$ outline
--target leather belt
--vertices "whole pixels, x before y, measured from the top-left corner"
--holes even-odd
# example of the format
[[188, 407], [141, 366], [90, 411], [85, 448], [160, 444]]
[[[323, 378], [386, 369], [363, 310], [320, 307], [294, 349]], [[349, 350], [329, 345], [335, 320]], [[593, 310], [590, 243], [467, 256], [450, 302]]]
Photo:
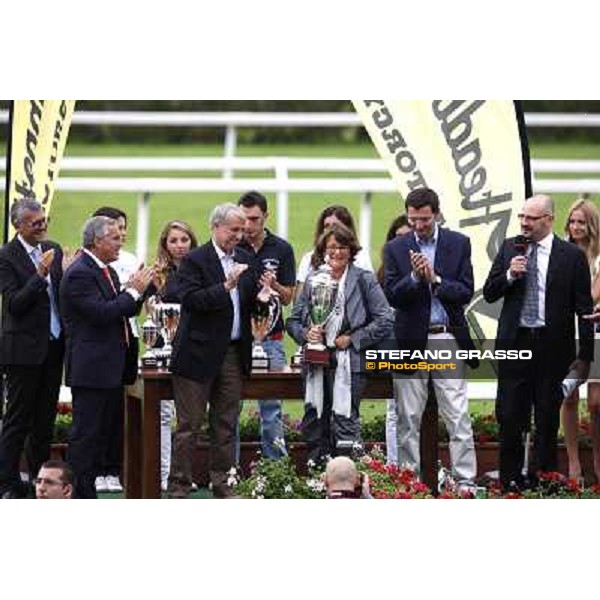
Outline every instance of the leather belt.
[[456, 328], [444, 325], [433, 325], [428, 327], [428, 332], [430, 334], [452, 333], [454, 332]]
[[531, 339], [537, 339], [541, 337], [546, 330], [546, 327], [538, 327], [534, 328], [524, 327], [518, 327], [518, 333], [522, 336], [527, 337]]

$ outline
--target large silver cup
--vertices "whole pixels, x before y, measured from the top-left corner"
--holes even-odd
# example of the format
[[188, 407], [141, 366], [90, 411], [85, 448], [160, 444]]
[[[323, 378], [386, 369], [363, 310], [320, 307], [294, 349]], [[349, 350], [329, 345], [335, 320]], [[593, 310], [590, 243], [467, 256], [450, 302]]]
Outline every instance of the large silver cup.
[[[327, 265], [323, 265], [317, 271], [307, 282], [308, 288], [309, 309], [311, 322], [313, 326], [319, 326], [324, 329], [333, 312], [337, 298], [338, 288], [338, 282], [332, 278], [330, 269]], [[321, 343], [310, 343], [305, 346], [304, 359], [305, 363], [323, 364], [327, 364], [329, 359], [327, 350], [325, 344]]]

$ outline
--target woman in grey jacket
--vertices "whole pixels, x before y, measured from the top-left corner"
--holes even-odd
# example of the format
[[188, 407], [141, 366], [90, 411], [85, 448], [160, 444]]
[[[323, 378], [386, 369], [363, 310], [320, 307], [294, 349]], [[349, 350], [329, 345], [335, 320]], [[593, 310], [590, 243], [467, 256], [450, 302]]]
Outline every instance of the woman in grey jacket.
[[[287, 331], [297, 343], [324, 343], [332, 352], [334, 359], [331, 366], [305, 365], [305, 412], [302, 425], [303, 433], [308, 446], [308, 459], [316, 462], [324, 457], [362, 451], [359, 408], [362, 383], [360, 368], [360, 351], [392, 335], [393, 319], [392, 312], [381, 287], [372, 273], [357, 267], [352, 263], [360, 248], [352, 231], [340, 223], [324, 231], [313, 253], [313, 272], [307, 281], [286, 324]], [[313, 324], [310, 317], [310, 297], [313, 279], [321, 274], [325, 268], [339, 287], [334, 308], [325, 326]]]

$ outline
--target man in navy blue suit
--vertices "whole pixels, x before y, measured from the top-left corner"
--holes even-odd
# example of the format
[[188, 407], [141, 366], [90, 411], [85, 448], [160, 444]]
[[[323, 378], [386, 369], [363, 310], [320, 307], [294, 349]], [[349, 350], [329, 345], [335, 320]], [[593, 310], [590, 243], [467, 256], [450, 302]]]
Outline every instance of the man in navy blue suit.
[[[413, 231], [388, 243], [384, 250], [384, 286], [389, 302], [395, 309], [395, 335], [401, 348], [413, 350], [438, 349], [474, 349], [464, 314], [464, 307], [473, 297], [474, 287], [470, 241], [466, 236], [438, 226], [439, 200], [436, 192], [426, 187], [410, 191], [405, 202], [408, 219]], [[468, 409], [467, 385], [461, 369], [458, 376], [433, 372], [431, 376], [441, 414], [449, 434], [453, 476], [460, 489], [471, 491], [476, 473], [476, 461], [471, 422]], [[418, 473], [420, 469], [420, 455], [419, 448], [421, 419], [427, 401], [429, 374], [425, 371], [418, 371], [409, 376], [394, 379], [394, 391], [398, 399], [398, 463], [408, 465]]]
[[14, 202], [11, 208], [11, 221], [18, 234], [0, 250], [0, 292], [2, 296], [2, 332], [0, 338], [0, 363], [4, 364], [7, 388], [7, 404], [3, 430], [0, 436], [0, 498], [22, 498], [28, 491], [20, 483], [19, 464], [21, 452], [25, 449], [31, 479], [36, 477], [42, 463], [48, 460], [63, 368], [64, 341], [59, 312], [58, 290], [62, 276], [63, 253], [59, 245], [46, 240], [48, 222], [41, 204], [31, 197]]
[[153, 269], [141, 267], [131, 278], [122, 291], [115, 271], [108, 265], [118, 257], [123, 240], [115, 220], [100, 215], [87, 220], [83, 233], [83, 251], [65, 273], [60, 290], [60, 296], [67, 339], [66, 350], [66, 384], [72, 387], [73, 407], [73, 418], [68, 457], [75, 475], [75, 498], [96, 498], [95, 482], [107, 439], [104, 434], [105, 422], [113, 412], [114, 405], [124, 401], [123, 386], [134, 382], [137, 372], [137, 357], [131, 339], [131, 331], [127, 317], [135, 315], [138, 310], [138, 300], [152, 279]]

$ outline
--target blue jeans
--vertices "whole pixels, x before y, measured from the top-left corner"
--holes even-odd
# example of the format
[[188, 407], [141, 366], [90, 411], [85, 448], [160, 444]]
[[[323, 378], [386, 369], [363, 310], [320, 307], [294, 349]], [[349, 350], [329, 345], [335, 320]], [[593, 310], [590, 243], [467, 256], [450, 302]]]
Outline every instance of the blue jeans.
[[[261, 438], [262, 452], [265, 457], [273, 459], [278, 459], [287, 454], [286, 450], [278, 446], [274, 440], [284, 440], [284, 434], [282, 416], [282, 404], [280, 399], [260, 399], [258, 403], [260, 415], [261, 427]], [[271, 360], [270, 365], [270, 370], [276, 370], [284, 368], [286, 363], [283, 340], [271, 340], [267, 339], [262, 344], [265, 351]], [[238, 423], [236, 442], [236, 463], [239, 463], [240, 449], [239, 422]]]

